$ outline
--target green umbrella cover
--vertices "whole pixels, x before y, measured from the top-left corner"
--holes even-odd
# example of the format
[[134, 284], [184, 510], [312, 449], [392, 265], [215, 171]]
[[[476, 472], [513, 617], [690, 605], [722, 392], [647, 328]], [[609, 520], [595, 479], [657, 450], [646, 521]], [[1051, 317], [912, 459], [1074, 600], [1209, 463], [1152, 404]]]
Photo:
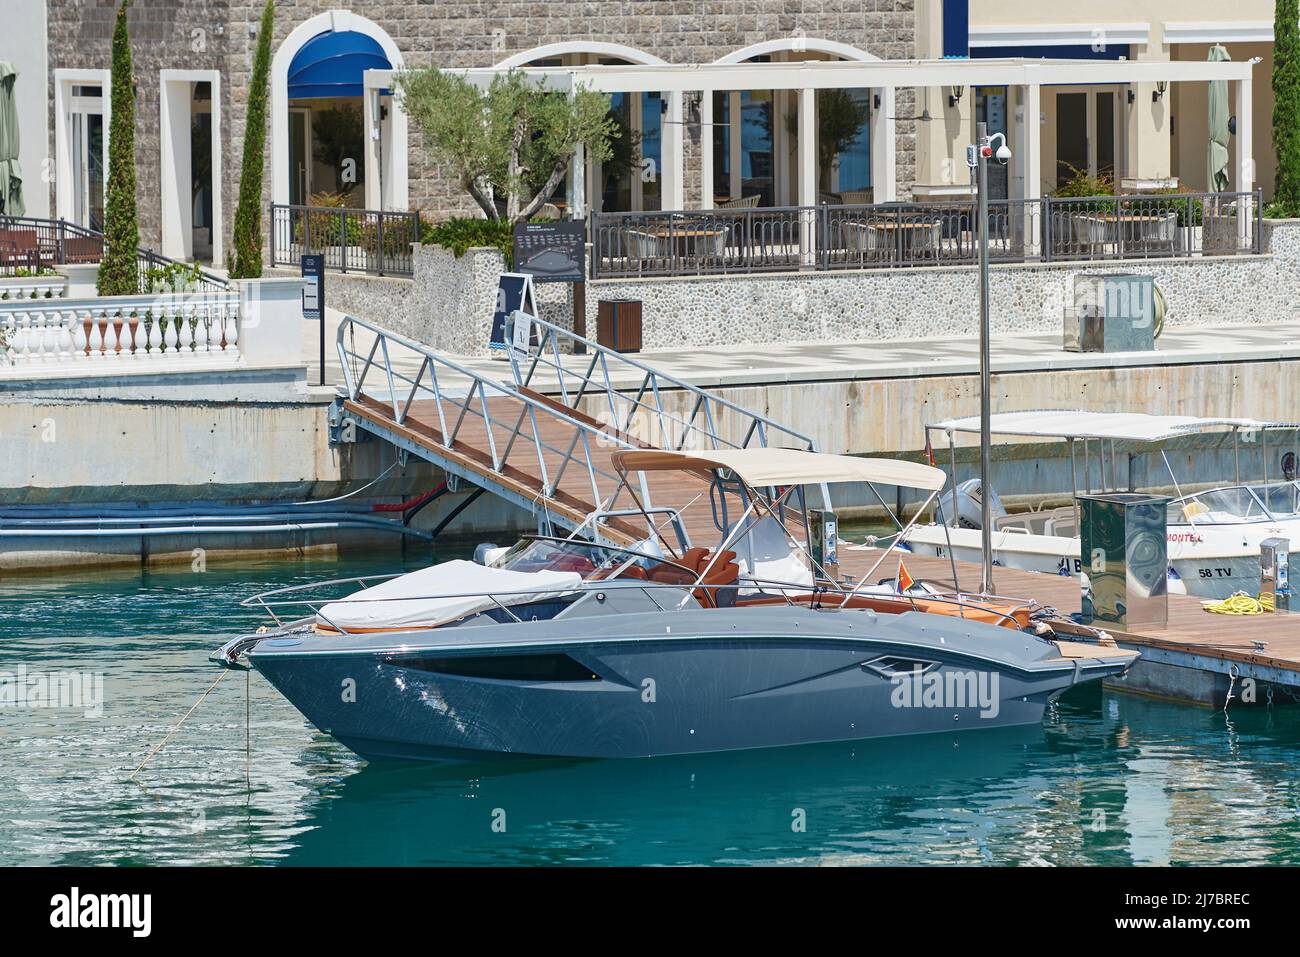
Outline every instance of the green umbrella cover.
[[[1207, 150], [1207, 185], [1209, 190], [1215, 192], [1227, 191], [1229, 184], [1227, 170], [1229, 159], [1228, 141], [1230, 137], [1229, 126], [1228, 81], [1216, 80], [1209, 83], [1208, 94], [1208, 126], [1209, 140]], [[1228, 52], [1222, 45], [1216, 44], [1209, 51], [1208, 60], [1212, 62], [1231, 60]]]
[[22, 195], [22, 180], [19, 162], [19, 136], [17, 110], [14, 89], [18, 71], [9, 61], [0, 61], [0, 212], [12, 216], [21, 216], [25, 211]]

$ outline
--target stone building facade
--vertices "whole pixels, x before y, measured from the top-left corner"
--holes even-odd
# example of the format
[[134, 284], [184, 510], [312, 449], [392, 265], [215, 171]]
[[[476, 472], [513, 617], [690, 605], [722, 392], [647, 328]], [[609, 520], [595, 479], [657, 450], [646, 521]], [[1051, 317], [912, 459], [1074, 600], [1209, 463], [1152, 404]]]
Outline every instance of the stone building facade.
[[[808, 38], [813, 51], [817, 40], [830, 40], [881, 59], [905, 59], [914, 55], [915, 13], [912, 0], [586, 0], [501, 0], [495, 3], [353, 0], [348, 9], [390, 37], [406, 67], [490, 67], [511, 57], [556, 44], [615, 43], [673, 64], [705, 64], [755, 44], [786, 39]], [[253, 0], [133, 0], [128, 12], [137, 85], [136, 140], [141, 237], [145, 246], [165, 247], [161, 124], [160, 70], [214, 70], [220, 75], [220, 122], [216, 137], [220, 156], [222, 225], [228, 251], [236, 201], [249, 88], [261, 5]], [[116, 3], [111, 0], [49, 0], [48, 13], [51, 116], [55, 116], [59, 71], [108, 69]], [[427, 158], [414, 127], [407, 137], [409, 191], [406, 206], [434, 216], [471, 211], [466, 199]], [[277, 0], [272, 50], [278, 50], [300, 24], [339, 7], [339, 0]], [[912, 123], [904, 118], [898, 124], [896, 175], [900, 194], [906, 194], [915, 169]], [[271, 152], [269, 135], [263, 199], [273, 195]], [[901, 117], [910, 116], [913, 99], [900, 89], [896, 108]], [[50, 132], [50, 156], [55, 155], [55, 121]], [[698, 191], [698, 179], [687, 180], [686, 192]], [[692, 142], [701, 134], [698, 127], [689, 131]], [[52, 207], [57, 186], [51, 182]]]

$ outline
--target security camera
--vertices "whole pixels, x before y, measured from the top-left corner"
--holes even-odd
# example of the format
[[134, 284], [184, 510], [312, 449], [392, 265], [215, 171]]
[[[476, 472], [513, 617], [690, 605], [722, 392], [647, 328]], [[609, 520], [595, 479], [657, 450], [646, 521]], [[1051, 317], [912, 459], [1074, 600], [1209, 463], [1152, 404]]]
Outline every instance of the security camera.
[[998, 162], [1002, 165], [1007, 165], [1012, 155], [1011, 151], [1004, 142], [996, 151], [995, 155]]

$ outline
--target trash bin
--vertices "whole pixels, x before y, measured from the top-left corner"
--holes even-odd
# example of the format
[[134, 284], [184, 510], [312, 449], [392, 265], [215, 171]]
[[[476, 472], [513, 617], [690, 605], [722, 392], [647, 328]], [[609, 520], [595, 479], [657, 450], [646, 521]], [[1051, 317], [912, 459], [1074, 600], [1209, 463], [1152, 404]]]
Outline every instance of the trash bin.
[[642, 347], [642, 304], [641, 300], [625, 299], [599, 300], [597, 320], [597, 343], [619, 352], [639, 352]]
[[1080, 515], [1082, 618], [1085, 623], [1110, 624], [1125, 631], [1140, 627], [1163, 628], [1167, 622], [1168, 567], [1167, 546], [1167, 508], [1170, 497], [1135, 493], [1108, 493], [1078, 496]]

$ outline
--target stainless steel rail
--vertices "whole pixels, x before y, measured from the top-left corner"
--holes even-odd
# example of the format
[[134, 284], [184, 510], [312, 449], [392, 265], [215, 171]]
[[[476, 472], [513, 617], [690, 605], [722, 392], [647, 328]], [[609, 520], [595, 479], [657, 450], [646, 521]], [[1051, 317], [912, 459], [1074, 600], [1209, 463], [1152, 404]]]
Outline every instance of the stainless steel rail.
[[[487, 457], [491, 472], [502, 480], [497, 490], [536, 478], [534, 509], [547, 511], [571, 465], [582, 473], [581, 486], [590, 490], [590, 510], [580, 526], [618, 515], [615, 505], [627, 481], [608, 467], [595, 448], [645, 448], [632, 434], [636, 415], [644, 415], [675, 441], [657, 446], [675, 449], [767, 446], [774, 438], [785, 445], [814, 450], [814, 440], [770, 419], [539, 319], [543, 340], [526, 373], [517, 355], [510, 358], [515, 382], [498, 381], [424, 345], [359, 318], [348, 316], [339, 324], [337, 344], [347, 398], [382, 403], [397, 426], [404, 426], [416, 401], [430, 401], [437, 430], [421, 436], [436, 452], [445, 452], [441, 466], [471, 450]], [[586, 372], [566, 368], [560, 351], [561, 342], [580, 343], [591, 352]], [[538, 393], [535, 375], [540, 366], [553, 369], [559, 392], [558, 401]], [[676, 415], [664, 394], [685, 396], [690, 414]], [[485, 448], [469, 446], [468, 422], [481, 422], [484, 430], [474, 436]], [[608, 423], [582, 411], [584, 402], [609, 411]], [[639, 505], [654, 513], [648, 485], [641, 481]], [[367, 391], [367, 379], [381, 375], [383, 386]], [[615, 377], [626, 372], [631, 384], [620, 387]], [[492, 399], [510, 400], [494, 407]], [[431, 451], [421, 446], [415, 454]], [[465, 476], [474, 483], [482, 477]]]
[[[485, 449], [493, 474], [514, 484], [535, 471], [539, 486], [533, 490], [540, 499], [553, 498], [568, 467], [576, 461], [583, 470], [595, 510], [610, 510], [623, 484], [622, 477], [601, 466], [592, 449], [597, 446], [638, 447], [623, 437], [584, 418], [570, 414], [505, 382], [494, 380], [423, 345], [364, 320], [349, 316], [340, 323], [336, 340], [348, 398], [356, 401], [365, 397], [366, 377], [376, 368], [386, 381], [387, 396], [368, 396], [389, 406], [394, 423], [404, 425], [415, 400], [432, 400], [437, 422], [437, 434], [423, 436], [432, 446], [451, 455], [463, 456], [465, 449], [459, 447], [467, 420], [483, 422]], [[566, 449], [544, 440], [540, 422], [559, 423], [573, 432]], [[518, 410], [504, 415], [494, 412], [490, 398], [511, 399]], [[409, 367], [419, 364], [413, 377], [400, 369], [393, 359], [410, 359]], [[548, 453], [559, 460], [548, 462]]]
[[[608, 425], [624, 436], [633, 434], [639, 415], [658, 431], [657, 442], [640, 435], [649, 445], [668, 450], [766, 447], [770, 444], [816, 451], [813, 438], [620, 352], [611, 349], [538, 317], [531, 322], [541, 332], [535, 354], [523, 359], [515, 350], [508, 350], [514, 381], [520, 388], [542, 389], [537, 373], [539, 369], [551, 370], [562, 405], [579, 412], [586, 402], [593, 418], [608, 412]], [[690, 413], [678, 414], [665, 399], [665, 392], [683, 396]], [[569, 365], [564, 362], [565, 351], [573, 353]]]

